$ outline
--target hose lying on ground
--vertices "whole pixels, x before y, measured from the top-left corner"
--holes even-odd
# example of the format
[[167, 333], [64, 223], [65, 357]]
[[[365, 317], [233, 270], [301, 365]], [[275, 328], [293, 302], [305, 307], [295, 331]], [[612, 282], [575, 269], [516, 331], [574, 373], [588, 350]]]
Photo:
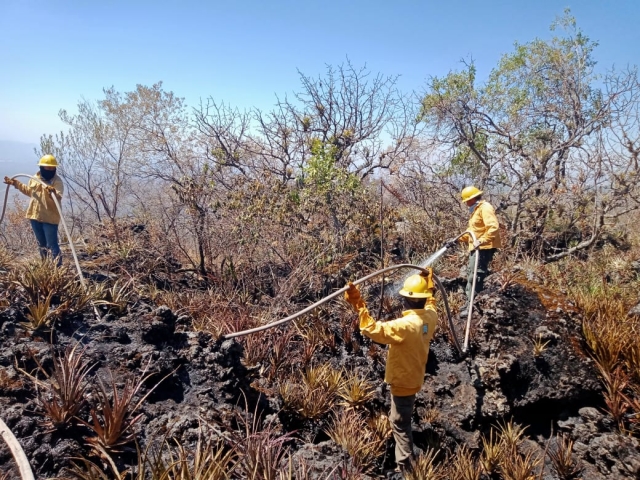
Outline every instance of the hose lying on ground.
[[27, 458], [21, 446], [14, 435], [1, 418], [0, 421], [0, 434], [4, 439], [8, 446], [17, 464], [22, 480], [34, 480], [34, 476]]

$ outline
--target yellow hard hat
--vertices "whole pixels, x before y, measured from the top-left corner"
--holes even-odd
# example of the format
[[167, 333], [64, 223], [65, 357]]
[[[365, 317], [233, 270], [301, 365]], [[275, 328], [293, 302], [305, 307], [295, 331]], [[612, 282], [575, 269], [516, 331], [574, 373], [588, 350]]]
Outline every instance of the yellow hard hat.
[[464, 188], [461, 192], [461, 194], [462, 202], [466, 202], [478, 196], [483, 194], [483, 191], [480, 190], [474, 186], [469, 186]]
[[52, 155], [48, 154], [43, 156], [42, 156], [38, 164], [38, 166], [42, 166], [57, 167], [58, 165], [56, 158]]
[[432, 289], [429, 285], [427, 279], [422, 275], [416, 274], [407, 278], [402, 289], [399, 292], [400, 295], [410, 298], [427, 298], [432, 296]]

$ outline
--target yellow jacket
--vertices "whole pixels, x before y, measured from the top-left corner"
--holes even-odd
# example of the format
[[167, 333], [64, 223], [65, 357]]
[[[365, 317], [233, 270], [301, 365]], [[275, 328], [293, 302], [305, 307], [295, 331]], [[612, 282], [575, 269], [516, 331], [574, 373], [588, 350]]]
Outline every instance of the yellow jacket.
[[408, 396], [417, 393], [423, 384], [430, 343], [437, 327], [437, 314], [435, 308], [435, 300], [431, 298], [424, 309], [408, 310], [403, 312], [403, 317], [387, 322], [375, 321], [370, 315], [364, 303], [359, 306], [358, 310], [361, 332], [376, 342], [390, 345], [388, 355], [385, 373], [385, 382], [391, 385], [391, 393], [396, 396]]
[[[499, 223], [493, 207], [487, 201], [481, 200], [477, 202], [468, 224], [468, 230], [474, 233], [476, 237], [481, 243], [479, 249], [493, 249], [502, 247], [499, 229]], [[459, 238], [459, 242], [469, 242], [469, 251], [473, 251], [473, 240], [470, 235], [466, 234]]]
[[[26, 214], [26, 218], [39, 221], [44, 223], [55, 224], [60, 224], [60, 215], [56, 206], [53, 200], [41, 183], [31, 178], [27, 185], [16, 180], [15, 187], [23, 194], [31, 198]], [[42, 179], [39, 172], [34, 175], [46, 184], [54, 187], [56, 191], [56, 196], [59, 202], [64, 192], [64, 186], [62, 181], [57, 174], [49, 181]]]

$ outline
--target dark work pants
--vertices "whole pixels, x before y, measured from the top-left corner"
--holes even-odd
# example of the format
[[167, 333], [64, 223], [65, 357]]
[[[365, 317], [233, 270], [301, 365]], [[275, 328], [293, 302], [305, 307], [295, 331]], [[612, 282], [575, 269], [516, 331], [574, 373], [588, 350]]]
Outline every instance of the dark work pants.
[[397, 466], [403, 469], [407, 469], [411, 467], [411, 463], [413, 459], [412, 417], [413, 408], [415, 400], [415, 395], [405, 396], [397, 396], [391, 395], [391, 410], [389, 419], [391, 424], [396, 445], [395, 448], [395, 458]]
[[59, 266], [61, 264], [62, 260], [60, 249], [58, 242], [58, 225], [54, 224], [46, 223], [35, 220], [30, 220], [31, 225], [39, 246], [41, 258], [45, 258], [49, 254], [56, 260]]
[[484, 282], [489, 273], [489, 264], [492, 260], [497, 250], [498, 249], [480, 249], [472, 251], [470, 255], [467, 270], [467, 284], [465, 292], [467, 297], [467, 302], [466, 306], [468, 310], [472, 286], [475, 263], [475, 256], [479, 255], [474, 298], [477, 294], [483, 290], [484, 286]]

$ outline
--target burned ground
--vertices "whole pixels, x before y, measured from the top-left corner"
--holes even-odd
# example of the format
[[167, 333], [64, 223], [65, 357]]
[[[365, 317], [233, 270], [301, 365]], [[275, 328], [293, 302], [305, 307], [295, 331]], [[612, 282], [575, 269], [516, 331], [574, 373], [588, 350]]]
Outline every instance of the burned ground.
[[[340, 300], [325, 305], [296, 323], [229, 341], [209, 331], [194, 328], [194, 312], [181, 313], [141, 295], [131, 295], [125, 308], [114, 311], [102, 305], [100, 320], [90, 311], [69, 314], [55, 322], [52, 329], [32, 332], [23, 327], [28, 309], [19, 300], [0, 313], [0, 399], [4, 420], [20, 441], [39, 478], [70, 478], [72, 464], [85, 457], [107, 472], [110, 467], [95, 446], [96, 424], [105, 425], [99, 414], [103, 405], [134, 378], [142, 380], [134, 401], [144, 400], [129, 417], [131, 439], [107, 450], [118, 472], [137, 471], [142, 450], [171, 442], [193, 451], [204, 432], [223, 442], [227, 450], [242, 449], [264, 431], [272, 445], [282, 447], [281, 465], [305, 465], [289, 478], [380, 478], [393, 469], [393, 442], [386, 431], [373, 454], [360, 458], [334, 442], [330, 433], [341, 411], [353, 422], [384, 418], [390, 407], [389, 389], [384, 383], [385, 348], [359, 335], [354, 315]], [[523, 279], [506, 284], [493, 280], [478, 298], [469, 355], [462, 355], [451, 345], [449, 332], [441, 330], [433, 342], [424, 385], [417, 397], [414, 416], [415, 444], [421, 450], [455, 451], [461, 444], [479, 453], [488, 435], [511, 422], [526, 427], [526, 447], [542, 458], [561, 432], [574, 442], [574, 460], [582, 466], [582, 478], [636, 478], [640, 471], [640, 449], [636, 438], [622, 435], [604, 411], [602, 385], [581, 333], [581, 313], [562, 295]], [[52, 372], [56, 358], [62, 358], [67, 347], [77, 345], [88, 365], [87, 388], [76, 416], [62, 426], [52, 426], [41, 401], [47, 396], [45, 372]], [[221, 310], [228, 318], [227, 332], [254, 325], [254, 310], [228, 306]], [[205, 290], [194, 275], [184, 274], [178, 284], [195, 290]], [[338, 376], [342, 386], [331, 386], [326, 377], [310, 390], [311, 376]], [[0, 462], [7, 470], [14, 463], [5, 445], [0, 450]], [[398, 312], [388, 300], [382, 316], [391, 317]], [[337, 286], [349, 273], [341, 272], [338, 276], [324, 277]], [[547, 458], [544, 478], [557, 478]], [[452, 291], [461, 287], [460, 279], [444, 281]], [[372, 313], [376, 313], [374, 293], [380, 290], [371, 286]], [[240, 467], [233, 475], [245, 478]], [[356, 392], [346, 394], [346, 383]], [[336, 388], [324, 397], [321, 391]], [[100, 384], [107, 395], [100, 397]]]

